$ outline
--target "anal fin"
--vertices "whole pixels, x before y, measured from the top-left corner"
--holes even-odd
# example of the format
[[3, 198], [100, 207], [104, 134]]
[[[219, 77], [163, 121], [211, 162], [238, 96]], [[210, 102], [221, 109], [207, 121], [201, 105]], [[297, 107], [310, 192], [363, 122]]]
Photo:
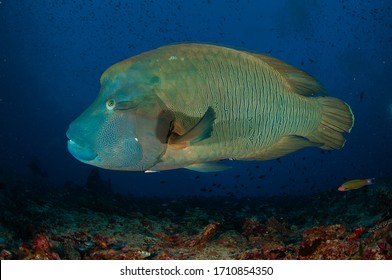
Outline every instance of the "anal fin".
[[313, 142], [306, 138], [300, 136], [294, 135], [286, 135], [281, 138], [278, 142], [267, 149], [249, 158], [245, 158], [244, 160], [268, 160], [278, 158], [306, 147], [319, 147], [324, 144]]
[[194, 164], [184, 167], [184, 168], [195, 171], [200, 172], [217, 172], [226, 170], [231, 168], [232, 167], [216, 162], [207, 162], [203, 163], [200, 163]]

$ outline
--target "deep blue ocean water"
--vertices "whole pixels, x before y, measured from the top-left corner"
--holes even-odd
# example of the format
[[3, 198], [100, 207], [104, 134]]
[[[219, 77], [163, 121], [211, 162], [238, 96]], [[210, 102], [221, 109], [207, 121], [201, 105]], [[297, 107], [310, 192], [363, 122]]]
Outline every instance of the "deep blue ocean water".
[[[355, 115], [355, 124], [351, 133], [346, 135], [347, 143], [342, 150], [327, 152], [314, 148], [305, 149], [276, 160], [247, 162], [227, 162], [233, 169], [219, 173], [200, 173], [183, 169], [150, 174], [100, 170], [101, 176], [110, 180], [115, 191], [141, 196], [213, 195], [262, 196], [277, 194], [301, 194], [335, 189], [347, 179], [373, 178], [379, 183], [392, 178], [392, 51], [392, 1], [294, 0], [259, 1], [254, 0], [200, 1], [54, 1], [0, 0], [0, 179], [10, 184], [41, 182], [52, 187], [61, 187], [68, 181], [83, 186], [93, 167], [82, 163], [73, 158], [67, 150], [65, 133], [69, 125], [97, 96], [99, 89], [99, 77], [106, 68], [121, 60], [160, 46], [180, 42], [202, 42], [223, 45], [270, 55], [283, 60], [306, 71], [320, 81], [331, 95], [342, 99], [350, 105]], [[31, 165], [40, 167], [42, 172], [35, 172]]]

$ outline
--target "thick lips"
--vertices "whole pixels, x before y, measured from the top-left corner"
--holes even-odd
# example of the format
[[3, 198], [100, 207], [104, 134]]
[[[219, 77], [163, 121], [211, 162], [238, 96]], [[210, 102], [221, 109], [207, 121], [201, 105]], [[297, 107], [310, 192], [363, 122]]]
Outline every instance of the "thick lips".
[[78, 145], [77, 143], [72, 140], [68, 140], [68, 149], [69, 151], [73, 156], [79, 160], [84, 161], [90, 161], [96, 158], [97, 157], [97, 153], [95, 153], [92, 149]]
[[97, 153], [89, 147], [80, 145], [78, 143], [71, 139], [70, 135], [69, 137], [69, 133], [67, 130], [67, 136], [69, 139], [67, 143], [68, 149], [71, 154], [77, 159], [81, 161], [90, 161], [96, 158], [97, 157]]

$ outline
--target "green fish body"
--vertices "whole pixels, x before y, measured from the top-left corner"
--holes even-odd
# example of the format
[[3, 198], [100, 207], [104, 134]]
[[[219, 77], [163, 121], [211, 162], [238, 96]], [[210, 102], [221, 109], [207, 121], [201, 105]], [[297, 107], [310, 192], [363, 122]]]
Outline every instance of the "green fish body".
[[337, 98], [321, 96], [315, 97], [315, 93], [324, 93], [323, 88], [316, 80], [304, 72], [272, 57], [206, 44], [179, 44], [162, 47], [136, 56], [111, 66], [101, 77], [101, 91], [96, 101], [76, 120], [71, 124], [67, 134], [69, 138], [68, 148], [74, 156], [84, 162], [109, 169], [154, 171], [180, 168], [184, 167], [199, 171], [218, 171], [226, 168], [217, 162], [224, 159], [247, 160], [267, 160], [277, 158], [305, 147], [319, 147], [323, 149], [337, 149], [343, 147], [345, 140], [342, 134], [351, 130], [354, 119], [349, 106]]
[[365, 186], [371, 185], [375, 183], [375, 178], [371, 178], [369, 179], [357, 179], [348, 181], [341, 185], [338, 189], [340, 191], [348, 191], [357, 189], [361, 188]]

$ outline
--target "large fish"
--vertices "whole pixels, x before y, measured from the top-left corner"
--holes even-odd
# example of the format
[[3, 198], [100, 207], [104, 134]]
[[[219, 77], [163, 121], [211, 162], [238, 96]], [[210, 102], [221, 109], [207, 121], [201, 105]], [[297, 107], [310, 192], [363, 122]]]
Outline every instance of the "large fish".
[[203, 172], [223, 170], [227, 167], [218, 162], [224, 159], [247, 160], [267, 160], [277, 158], [305, 147], [318, 147], [329, 150], [343, 147], [345, 140], [342, 134], [351, 130], [354, 118], [349, 105], [336, 98], [313, 95], [324, 92], [323, 87], [313, 78], [304, 72], [272, 57], [206, 44], [179, 44], [161, 47], [115, 64], [105, 71], [100, 79], [101, 87], [98, 97], [70, 126], [67, 132], [69, 152], [82, 162], [108, 169], [139, 171], [152, 171], [185, 168]]

